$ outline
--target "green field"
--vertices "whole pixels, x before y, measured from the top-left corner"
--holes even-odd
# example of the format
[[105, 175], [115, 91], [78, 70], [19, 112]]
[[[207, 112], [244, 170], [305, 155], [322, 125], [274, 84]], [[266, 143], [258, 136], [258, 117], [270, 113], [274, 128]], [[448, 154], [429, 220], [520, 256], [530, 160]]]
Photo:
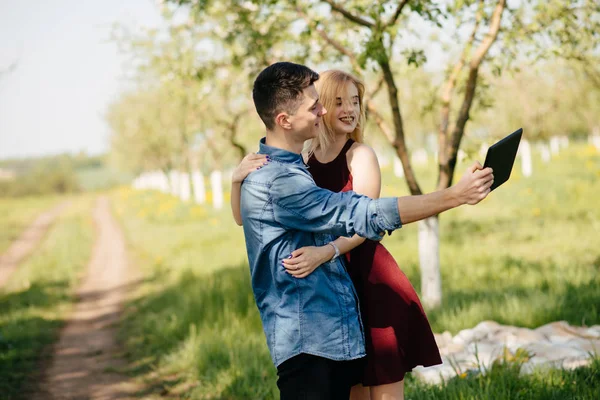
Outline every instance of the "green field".
[[[251, 290], [242, 230], [235, 225], [228, 209], [216, 212], [208, 206], [186, 205], [167, 195], [123, 189], [112, 196], [113, 207], [124, 228], [133, 259], [146, 277], [133, 301], [128, 306], [120, 333], [133, 367], [128, 372], [149, 384], [144, 397], [157, 398], [163, 395], [195, 399], [216, 398], [221, 399], [276, 398], [275, 369], [271, 364]], [[577, 325], [600, 324], [600, 201], [600, 155], [592, 146], [573, 145], [546, 165], [536, 158], [533, 177], [522, 178], [518, 163], [510, 181], [478, 206], [452, 210], [442, 216], [440, 226], [442, 237], [441, 257], [444, 291], [443, 307], [427, 312], [435, 332], [456, 331], [474, 326], [482, 320], [492, 319], [505, 324], [534, 327], [556, 320], [564, 320]], [[490, 376], [453, 379], [446, 389], [424, 386], [407, 378], [407, 399], [446, 398], [450, 399], [487, 398], [566, 398], [586, 398], [600, 390], [599, 365], [572, 372], [565, 371], [521, 377], [509, 366], [498, 366]], [[416, 236], [417, 228], [413, 223], [383, 240], [418, 291], [420, 285]], [[406, 184], [384, 169], [383, 196], [406, 194]], [[432, 188], [435, 177], [433, 171], [416, 168], [425, 189]]]
[[40, 213], [58, 203], [61, 197], [55, 196], [46, 196], [44, 197], [0, 198], [0, 254], [4, 252], [9, 246]]
[[92, 203], [89, 198], [82, 197], [73, 199], [68, 209], [58, 218], [36, 250], [24, 261], [10, 278], [5, 287], [0, 289], [0, 399], [27, 399], [34, 388], [41, 366], [45, 360], [49, 347], [55, 340], [74, 299], [74, 292], [90, 256], [93, 237], [93, 226], [90, 213]]

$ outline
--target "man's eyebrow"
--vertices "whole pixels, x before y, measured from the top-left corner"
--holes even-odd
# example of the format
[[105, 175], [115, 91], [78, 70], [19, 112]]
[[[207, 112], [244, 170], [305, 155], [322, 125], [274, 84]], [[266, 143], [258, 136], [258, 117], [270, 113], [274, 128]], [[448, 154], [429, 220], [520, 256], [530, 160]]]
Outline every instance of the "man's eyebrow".
[[319, 101], [319, 98], [317, 98], [313, 104], [312, 104], [310, 108], [312, 108], [316, 106]]

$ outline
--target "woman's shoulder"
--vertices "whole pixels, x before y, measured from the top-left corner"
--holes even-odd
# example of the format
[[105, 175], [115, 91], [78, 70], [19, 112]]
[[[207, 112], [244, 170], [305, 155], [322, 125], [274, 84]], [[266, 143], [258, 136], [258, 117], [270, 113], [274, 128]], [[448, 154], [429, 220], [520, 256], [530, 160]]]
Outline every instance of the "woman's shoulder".
[[378, 168], [378, 162], [376, 154], [374, 150], [369, 146], [363, 143], [354, 142], [347, 152], [346, 157], [348, 163], [349, 169], [354, 162], [354, 164], [363, 166], [375, 163]]

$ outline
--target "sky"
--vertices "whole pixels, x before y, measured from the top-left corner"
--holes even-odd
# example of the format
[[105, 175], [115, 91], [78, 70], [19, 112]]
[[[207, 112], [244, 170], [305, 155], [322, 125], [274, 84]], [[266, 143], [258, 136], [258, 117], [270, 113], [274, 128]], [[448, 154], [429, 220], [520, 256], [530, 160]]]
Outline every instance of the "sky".
[[[116, 43], [110, 40], [113, 24], [118, 23], [135, 32], [144, 27], [156, 27], [161, 25], [162, 20], [155, 0], [0, 0], [0, 103], [0, 159], [83, 152], [91, 155], [103, 153], [109, 149], [110, 129], [104, 118], [108, 107], [129, 84], [125, 76], [127, 56], [120, 53]], [[427, 64], [441, 65], [435, 51]], [[10, 72], [4, 72], [16, 61], [16, 68]]]
[[90, 154], [99, 154], [108, 150], [110, 130], [104, 118], [107, 107], [126, 86], [125, 71], [125, 55], [120, 54], [117, 45], [109, 40], [113, 23], [118, 22], [132, 29], [159, 25], [162, 20], [154, 0], [0, 0], [0, 71], [5, 71], [14, 61], [18, 62], [15, 69], [0, 76], [0, 159], [84, 151]]

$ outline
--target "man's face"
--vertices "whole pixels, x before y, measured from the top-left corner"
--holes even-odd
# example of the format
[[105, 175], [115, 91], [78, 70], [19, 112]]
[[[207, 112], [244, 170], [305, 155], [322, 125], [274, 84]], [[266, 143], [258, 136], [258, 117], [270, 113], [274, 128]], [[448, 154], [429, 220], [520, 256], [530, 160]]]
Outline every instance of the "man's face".
[[303, 90], [303, 99], [294, 115], [289, 115], [288, 119], [292, 128], [293, 134], [298, 135], [299, 139], [306, 140], [317, 137], [322, 121], [322, 116], [326, 114], [327, 110], [323, 106], [319, 100], [319, 96], [314, 85], [311, 85]]

